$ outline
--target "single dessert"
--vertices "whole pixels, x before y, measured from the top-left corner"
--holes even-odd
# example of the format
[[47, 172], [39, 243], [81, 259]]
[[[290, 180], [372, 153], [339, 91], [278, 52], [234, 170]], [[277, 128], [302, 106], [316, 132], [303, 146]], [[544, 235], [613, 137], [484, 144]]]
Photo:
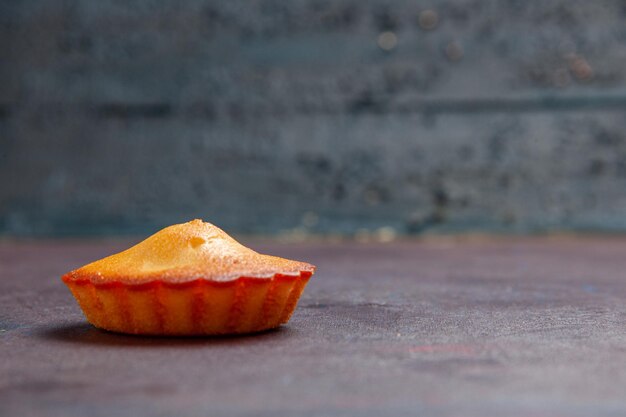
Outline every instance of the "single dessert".
[[288, 321], [305, 286], [315, 270], [314, 265], [260, 254], [242, 245], [216, 226], [198, 219], [187, 223], [167, 227], [127, 250], [91, 263], [68, 273], [62, 277], [81, 307], [88, 321], [96, 327], [112, 331], [136, 334], [167, 335], [218, 335], [256, 332], [277, 327]]

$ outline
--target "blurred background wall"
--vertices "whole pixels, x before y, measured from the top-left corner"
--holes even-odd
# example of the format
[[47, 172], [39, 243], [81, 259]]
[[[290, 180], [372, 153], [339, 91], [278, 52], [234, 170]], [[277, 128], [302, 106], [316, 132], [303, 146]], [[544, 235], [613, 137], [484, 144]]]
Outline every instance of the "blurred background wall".
[[11, 1], [0, 1], [0, 233], [7, 235], [83, 235], [145, 233], [168, 224], [201, 217], [234, 232], [303, 235], [307, 233], [374, 234], [381, 235], [477, 231], [522, 233], [555, 230], [626, 231], [626, 1], [521, 0], [395, 1], [334, 0], [246, 1], [93, 0]]

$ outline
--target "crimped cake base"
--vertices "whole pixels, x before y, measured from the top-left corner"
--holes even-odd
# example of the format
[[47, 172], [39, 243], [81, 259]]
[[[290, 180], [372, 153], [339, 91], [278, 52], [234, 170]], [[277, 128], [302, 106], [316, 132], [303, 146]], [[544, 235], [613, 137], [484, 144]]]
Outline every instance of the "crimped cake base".
[[140, 284], [130, 284], [119, 282], [95, 283], [87, 279], [63, 278], [82, 309], [88, 321], [96, 327], [114, 332], [149, 335], [218, 335], [252, 333], [277, 327], [288, 321], [306, 284], [311, 276], [310, 272], [303, 272], [298, 276], [276, 275], [271, 278], [256, 278], [242, 277], [226, 282], [218, 282], [202, 279], [181, 283], [170, 283], [163, 281], [156, 281]]

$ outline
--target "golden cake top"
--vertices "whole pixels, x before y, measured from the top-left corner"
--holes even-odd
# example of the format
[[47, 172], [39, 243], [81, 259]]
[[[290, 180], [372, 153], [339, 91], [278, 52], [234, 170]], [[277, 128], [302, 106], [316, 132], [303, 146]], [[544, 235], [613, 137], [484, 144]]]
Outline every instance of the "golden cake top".
[[235, 280], [240, 277], [259, 278], [270, 278], [277, 274], [295, 276], [313, 273], [315, 269], [313, 265], [258, 253], [242, 245], [213, 224], [197, 219], [186, 223], [173, 225], [165, 228], [129, 249], [86, 265], [65, 275], [63, 280], [89, 280], [93, 282], [121, 282], [129, 284], [137, 284], [160, 280], [175, 283], [187, 282], [199, 279], [222, 282]]

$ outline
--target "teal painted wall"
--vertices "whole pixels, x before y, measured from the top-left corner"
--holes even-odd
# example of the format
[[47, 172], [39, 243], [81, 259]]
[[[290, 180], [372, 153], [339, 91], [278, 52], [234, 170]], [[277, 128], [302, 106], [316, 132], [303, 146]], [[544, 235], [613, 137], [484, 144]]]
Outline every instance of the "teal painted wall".
[[476, 231], [524, 233], [551, 230], [626, 231], [626, 4], [622, 1], [286, 1], [137, 1], [60, 1], [0, 3], [0, 233], [7, 235], [84, 235], [144, 233], [168, 224], [200, 216], [233, 232], [278, 234], [391, 232], [399, 234]]

